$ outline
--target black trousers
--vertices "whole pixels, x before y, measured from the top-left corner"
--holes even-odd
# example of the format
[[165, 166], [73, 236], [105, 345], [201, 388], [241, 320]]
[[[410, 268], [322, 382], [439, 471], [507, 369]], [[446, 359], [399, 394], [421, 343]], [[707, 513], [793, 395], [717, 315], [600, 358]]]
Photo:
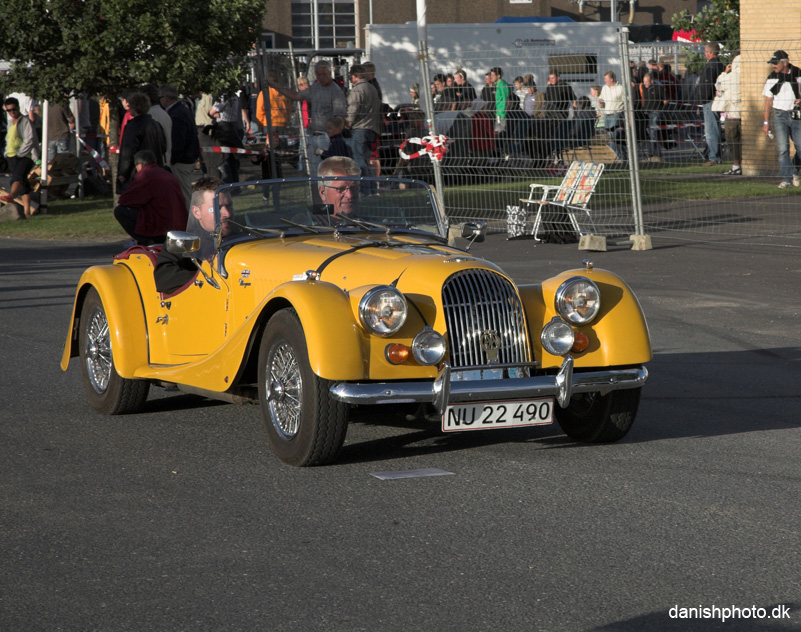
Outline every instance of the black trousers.
[[145, 246], [156, 244], [163, 244], [167, 235], [153, 236], [138, 235], [135, 231], [137, 216], [140, 209], [135, 207], [117, 206], [113, 212], [115, 218], [126, 232], [135, 240], [138, 245]]

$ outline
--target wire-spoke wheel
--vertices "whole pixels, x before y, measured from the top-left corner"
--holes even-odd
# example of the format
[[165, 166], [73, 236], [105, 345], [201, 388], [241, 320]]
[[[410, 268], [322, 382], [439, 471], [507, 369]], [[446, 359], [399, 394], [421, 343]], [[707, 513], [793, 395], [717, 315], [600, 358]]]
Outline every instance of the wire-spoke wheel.
[[303, 384], [296, 356], [291, 346], [286, 343], [279, 343], [275, 349], [269, 364], [269, 375], [267, 379], [267, 399], [271, 417], [276, 431], [285, 439], [293, 439], [297, 434], [300, 423]]
[[92, 406], [101, 412], [108, 414], [122, 414], [138, 412], [144, 406], [150, 386], [147, 381], [126, 379], [119, 376], [114, 364], [108, 320], [102, 302], [95, 288], [91, 288], [84, 301], [80, 317], [79, 350], [84, 388]]
[[348, 406], [331, 398], [329, 394], [330, 382], [315, 375], [310, 366], [304, 333], [300, 322], [294, 310], [286, 309], [275, 314], [268, 323], [263, 334], [259, 354], [259, 394], [262, 416], [272, 449], [279, 459], [288, 464], [298, 466], [322, 465], [335, 459], [344, 441], [348, 420]]

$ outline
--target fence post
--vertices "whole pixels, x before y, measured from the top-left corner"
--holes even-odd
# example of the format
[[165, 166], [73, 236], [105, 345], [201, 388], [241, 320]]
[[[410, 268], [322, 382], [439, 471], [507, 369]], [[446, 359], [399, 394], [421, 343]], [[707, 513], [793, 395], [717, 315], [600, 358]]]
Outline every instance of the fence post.
[[[425, 109], [428, 117], [428, 127], [432, 136], [437, 135], [434, 109], [430, 86], [430, 77], [428, 63], [427, 28], [426, 0], [417, 0], [418, 44], [418, 58], [420, 62], [422, 80], [421, 91], [424, 96]], [[437, 160], [432, 160], [434, 175], [436, 197], [442, 213], [445, 214], [445, 209], [443, 193], [443, 184], [441, 166]]]
[[49, 142], [48, 126], [47, 123], [49, 115], [49, 100], [44, 100], [42, 107], [43, 126], [40, 157], [41, 162], [39, 198], [39, 214], [47, 214], [48, 210], [48, 162], [51, 158], [48, 154], [47, 146]]
[[[309, 169], [307, 141], [306, 131], [303, 122], [303, 102], [302, 100], [295, 103], [296, 111], [299, 123], [299, 164], [306, 170], [310, 177], [313, 177]], [[298, 91], [296, 60], [291, 40], [288, 44], [289, 49], [291, 73], [292, 73], [290, 85], [294, 90]]]
[[629, 30], [626, 26], [619, 30], [619, 41], [621, 64], [621, 69], [625, 110], [625, 126], [631, 186], [635, 232], [630, 237], [633, 250], [648, 250], [652, 248], [650, 237], [644, 234], [638, 155], [634, 109], [632, 99], [632, 80], [629, 62], [628, 38]]

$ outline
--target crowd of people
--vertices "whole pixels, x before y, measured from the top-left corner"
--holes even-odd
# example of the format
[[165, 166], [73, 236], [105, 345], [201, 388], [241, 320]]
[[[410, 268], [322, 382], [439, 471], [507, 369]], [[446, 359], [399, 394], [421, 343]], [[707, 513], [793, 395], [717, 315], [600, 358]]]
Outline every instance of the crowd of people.
[[[137, 244], [159, 243], [174, 222], [181, 223], [189, 209], [196, 169], [225, 183], [239, 181], [240, 156], [219, 148], [243, 148], [245, 136], [258, 128], [275, 132], [264, 139], [269, 147], [289, 131], [295, 102], [302, 103], [302, 125], [306, 128], [309, 175], [317, 176], [320, 162], [335, 155], [354, 159], [364, 177], [380, 175], [379, 145], [391, 108], [383, 101], [374, 63], [350, 65], [347, 78], [337, 77], [327, 60], [315, 63], [313, 83], [301, 76], [294, 87], [281, 84], [276, 72], [269, 72], [264, 86], [246, 85], [235, 95], [220, 99], [208, 94], [184, 99], [176, 86], [145, 84], [123, 94], [116, 190], [122, 196], [114, 215]], [[473, 87], [464, 68], [434, 75], [430, 86], [436, 131], [476, 152], [492, 152], [506, 159], [528, 158], [559, 167], [566, 149], [585, 146], [602, 130], [619, 164], [628, 162], [624, 117], [627, 88], [635, 115], [635, 131], [643, 151], [640, 160], [659, 163], [675, 139], [664, 129], [679, 116], [692, 116], [703, 129], [706, 167], [721, 164], [721, 140], [724, 136], [733, 163], [725, 175], [742, 175], [740, 56], [736, 52], [727, 67], [719, 60], [720, 46], [711, 42], [704, 47], [705, 64], [701, 72], [675, 76], [670, 65], [654, 59], [630, 64], [631, 86], [623, 86], [612, 69], [604, 73], [604, 85], [591, 86], [589, 95], [578, 96], [555, 68], [550, 70], [545, 87], [539, 88], [532, 73], [507, 79], [501, 67], [491, 67], [484, 75], [484, 85]], [[791, 64], [786, 52], [778, 49], [768, 62], [772, 67], [764, 87], [764, 133], [776, 139], [782, 188], [801, 185], [801, 159], [790, 156], [790, 140], [801, 142], [801, 69]], [[21, 201], [25, 218], [34, 214], [28, 175], [41, 158], [41, 106], [24, 93], [13, 93], [2, 99], [6, 116], [0, 122], [0, 133], [11, 183], [9, 192], [0, 196], [1, 202]], [[88, 148], [106, 154], [111, 116], [108, 102], [79, 95], [69, 103], [49, 103], [47, 156], [81, 149], [74, 141], [76, 133]], [[409, 102], [404, 107], [402, 136], [407, 140], [428, 134], [419, 83], [409, 85]], [[282, 177], [280, 162], [269, 151], [252, 158], [261, 164], [262, 178]], [[151, 191], [156, 183], [171, 193], [162, 199], [143, 199], [142, 192]], [[410, 160], [394, 158], [393, 174], [409, 175]], [[364, 182], [361, 195], [377, 194], [376, 184]]]

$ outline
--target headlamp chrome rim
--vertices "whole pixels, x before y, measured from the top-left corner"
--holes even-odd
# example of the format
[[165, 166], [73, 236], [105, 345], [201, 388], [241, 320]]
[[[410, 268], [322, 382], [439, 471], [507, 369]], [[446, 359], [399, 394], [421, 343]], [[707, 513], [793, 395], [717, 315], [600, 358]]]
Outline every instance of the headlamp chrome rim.
[[438, 365], [444, 358], [447, 348], [445, 337], [430, 326], [426, 326], [423, 330], [416, 335], [412, 343], [412, 352], [413, 356], [418, 363], [424, 366], [431, 366]]
[[[568, 279], [561, 284], [555, 293], [554, 304], [556, 310], [564, 320], [573, 325], [584, 325], [589, 323], [597, 317], [601, 306], [601, 297], [600, 292], [596, 284], [588, 278], [583, 276], [575, 276]], [[575, 298], [578, 293], [572, 294], [581, 284], [585, 284], [582, 292], [583, 296], [578, 307], [574, 304]], [[586, 309], [587, 313], [582, 313], [582, 309]]]
[[558, 316], [554, 316], [543, 328], [540, 338], [545, 351], [554, 356], [564, 356], [570, 351], [575, 341], [575, 334], [571, 325]]
[[[390, 336], [396, 333], [404, 325], [408, 312], [408, 304], [402, 293], [394, 287], [387, 285], [382, 285], [369, 289], [360, 300], [358, 309], [360, 322], [367, 331], [382, 337]], [[398, 314], [389, 315], [377, 312], [380, 301], [398, 301], [393, 311], [398, 311]]]

